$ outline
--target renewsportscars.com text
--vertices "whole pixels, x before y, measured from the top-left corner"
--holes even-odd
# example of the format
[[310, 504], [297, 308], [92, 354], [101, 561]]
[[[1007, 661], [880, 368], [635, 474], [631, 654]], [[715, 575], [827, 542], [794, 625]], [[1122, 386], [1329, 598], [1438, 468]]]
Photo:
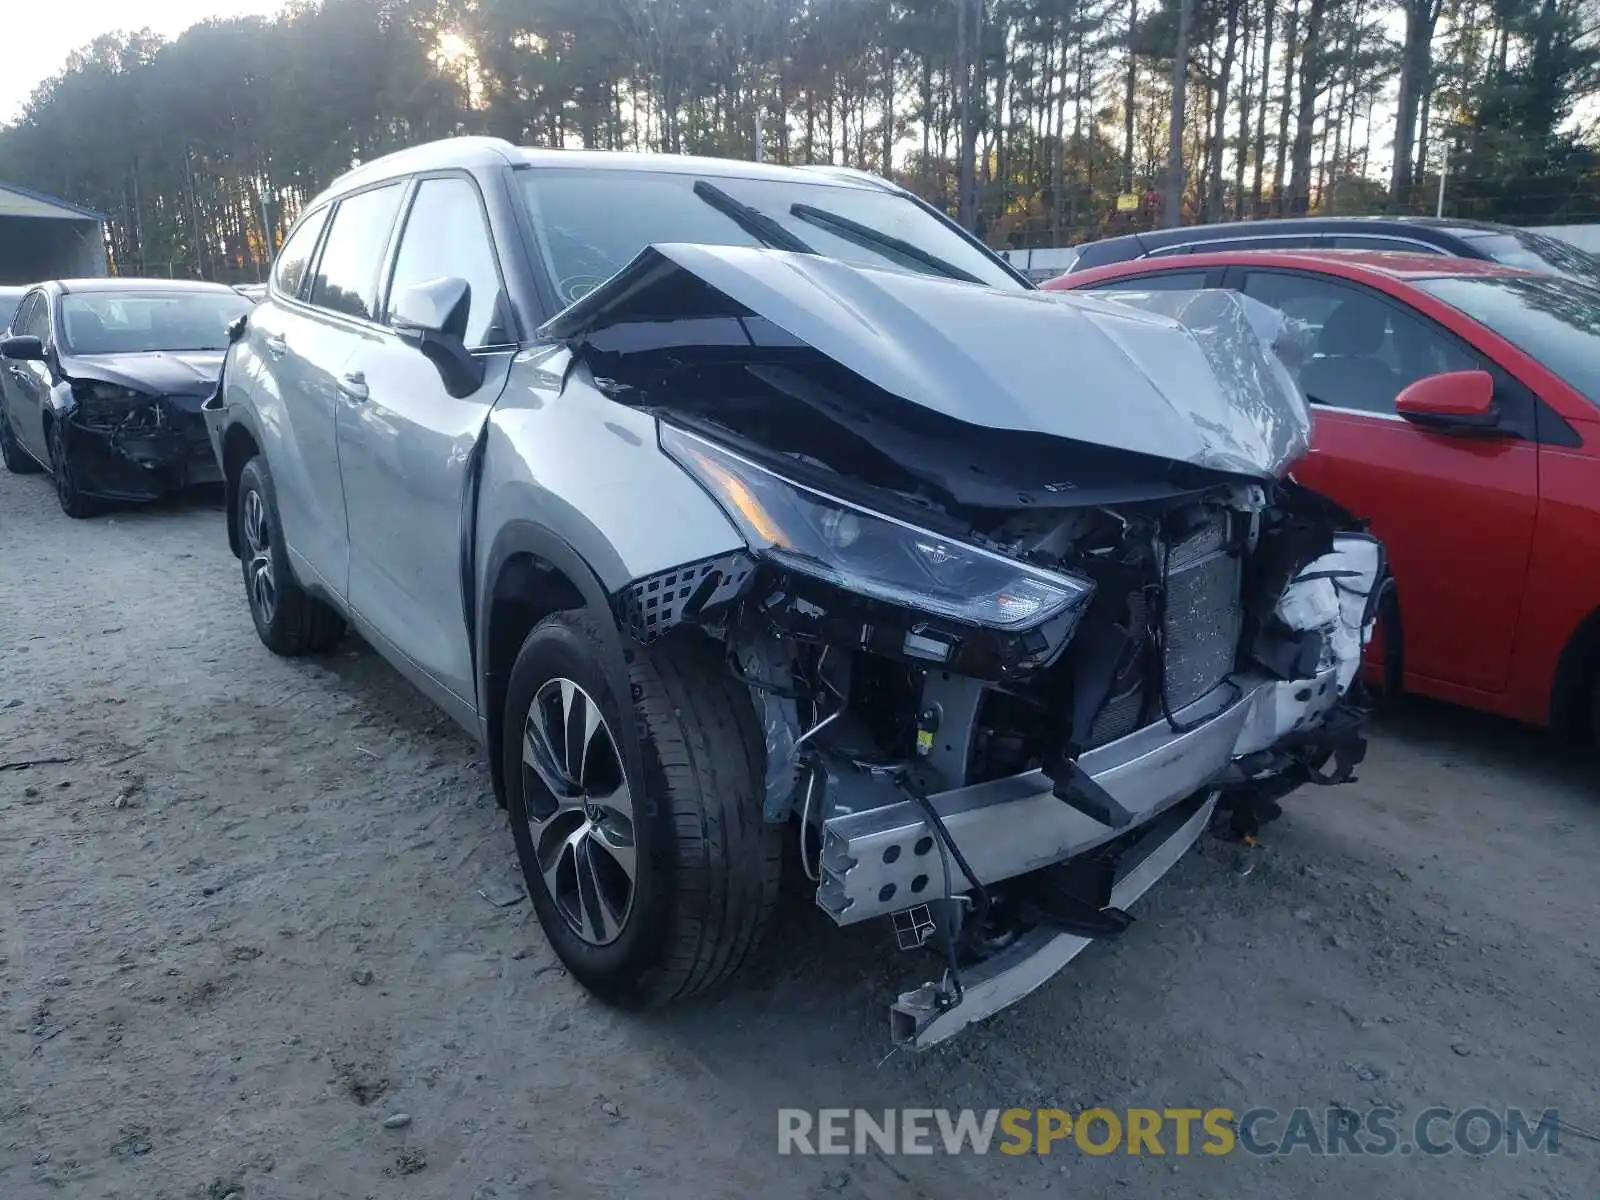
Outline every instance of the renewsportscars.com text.
[[1299, 1107], [1286, 1111], [1257, 1107], [1239, 1113], [1227, 1108], [1092, 1108], [1076, 1114], [1060, 1109], [779, 1109], [777, 1150], [784, 1155], [862, 1155], [873, 1149], [886, 1154], [1045, 1154], [1068, 1150], [1091, 1155], [1207, 1155], [1420, 1156], [1559, 1153], [1560, 1118], [1556, 1110], [1430, 1107], [1406, 1119], [1395, 1109], [1380, 1107], [1362, 1110], [1335, 1106], [1319, 1109]]

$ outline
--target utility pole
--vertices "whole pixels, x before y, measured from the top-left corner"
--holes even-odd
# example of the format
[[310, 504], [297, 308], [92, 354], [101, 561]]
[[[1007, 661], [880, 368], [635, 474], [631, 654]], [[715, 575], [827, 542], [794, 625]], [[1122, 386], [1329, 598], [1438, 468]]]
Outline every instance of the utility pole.
[[1445, 192], [1449, 166], [1451, 138], [1449, 130], [1442, 142], [1443, 151], [1436, 206], [1436, 218], [1442, 219], [1444, 211]]
[[1135, 93], [1137, 70], [1137, 62], [1134, 52], [1134, 39], [1138, 18], [1138, 0], [1130, 0], [1128, 58], [1124, 98], [1124, 152], [1122, 190], [1126, 194], [1133, 192], [1133, 163], [1135, 123]]
[[959, 225], [970, 231], [975, 223], [975, 167], [968, 139], [973, 120], [971, 110], [972, 43], [975, 39], [969, 28], [969, 0], [955, 0], [956, 16], [956, 98], [959, 115], [957, 184], [957, 217]]
[[1191, 0], [1178, 0], [1178, 27], [1173, 66], [1169, 148], [1164, 226], [1171, 229], [1181, 224], [1181, 207], [1184, 181], [1182, 160], [1188, 57], [1188, 42]]
[[190, 144], [185, 142], [185, 163], [196, 258], [195, 267], [198, 278], [205, 279], [204, 260], [198, 217], [198, 206], [194, 183], [190, 153]]

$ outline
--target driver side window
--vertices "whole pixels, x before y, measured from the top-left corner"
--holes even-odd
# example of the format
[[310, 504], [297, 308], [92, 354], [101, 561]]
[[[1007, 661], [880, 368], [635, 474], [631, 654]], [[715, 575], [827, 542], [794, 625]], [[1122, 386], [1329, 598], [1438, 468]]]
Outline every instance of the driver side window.
[[389, 305], [404, 288], [449, 277], [464, 279], [469, 285], [469, 306], [464, 341], [468, 350], [507, 344], [515, 340], [509, 333], [498, 266], [475, 186], [463, 177], [426, 178], [420, 182], [402, 233], [389, 292]]
[[16, 316], [14, 330], [15, 334], [36, 336], [45, 342], [49, 343], [49, 313], [48, 300], [44, 292], [35, 292], [26, 298]]
[[1283, 271], [1248, 271], [1244, 277], [1244, 293], [1309, 326], [1314, 335], [1311, 357], [1300, 368], [1300, 382], [1309, 402], [1323, 406], [1386, 415], [1395, 413], [1394, 402], [1400, 392], [1415, 381], [1441, 372], [1471, 370], [1482, 366], [1474, 355], [1429, 322], [1393, 300], [1368, 289], [1315, 276]]

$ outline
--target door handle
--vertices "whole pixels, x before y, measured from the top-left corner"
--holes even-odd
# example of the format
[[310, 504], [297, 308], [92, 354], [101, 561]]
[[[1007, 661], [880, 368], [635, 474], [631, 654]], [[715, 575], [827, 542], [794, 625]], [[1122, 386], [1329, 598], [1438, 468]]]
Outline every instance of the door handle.
[[369, 397], [369, 391], [363, 372], [357, 371], [342, 376], [338, 383], [339, 391], [348, 399], [354, 402], [363, 402]]
[[267, 352], [275, 359], [281, 358], [288, 350], [286, 339], [280, 335], [271, 335], [264, 342]]

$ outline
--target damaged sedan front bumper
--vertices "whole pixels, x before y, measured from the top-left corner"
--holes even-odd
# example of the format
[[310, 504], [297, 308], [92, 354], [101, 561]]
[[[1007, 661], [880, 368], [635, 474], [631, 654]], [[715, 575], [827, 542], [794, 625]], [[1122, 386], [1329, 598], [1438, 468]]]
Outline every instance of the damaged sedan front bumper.
[[132, 411], [80, 403], [64, 414], [62, 443], [84, 493], [121, 501], [148, 501], [188, 487], [219, 483], [222, 478], [198, 408], [202, 397], [151, 397]]

